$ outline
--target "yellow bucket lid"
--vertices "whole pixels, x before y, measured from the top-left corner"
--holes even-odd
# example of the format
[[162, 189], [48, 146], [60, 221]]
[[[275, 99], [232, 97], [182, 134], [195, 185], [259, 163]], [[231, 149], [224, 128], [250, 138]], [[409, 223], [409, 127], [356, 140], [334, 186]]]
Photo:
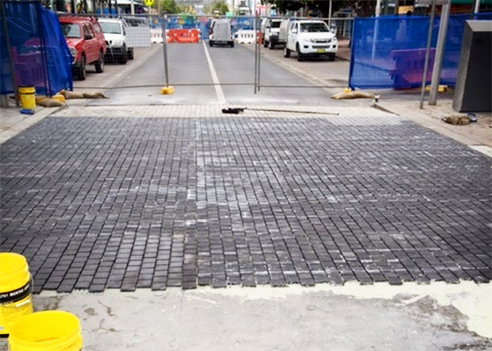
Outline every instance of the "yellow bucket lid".
[[20, 288], [27, 284], [30, 280], [30, 275], [28, 266], [27, 261], [25, 257], [19, 254], [15, 253], [0, 253], [0, 293], [10, 292]]
[[69, 351], [81, 351], [83, 344], [80, 322], [76, 316], [68, 312], [62, 311], [43, 311], [33, 313], [22, 317], [18, 319], [10, 330], [9, 345], [11, 351], [56, 351], [60, 350]]

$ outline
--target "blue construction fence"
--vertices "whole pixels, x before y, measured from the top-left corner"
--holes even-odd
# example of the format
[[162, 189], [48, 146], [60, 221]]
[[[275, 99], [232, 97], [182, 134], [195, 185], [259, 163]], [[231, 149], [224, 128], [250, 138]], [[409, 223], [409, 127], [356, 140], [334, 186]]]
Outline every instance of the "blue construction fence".
[[[384, 16], [375, 18], [356, 18], [355, 20], [351, 45], [351, 62], [349, 78], [349, 87], [354, 88], [393, 88], [398, 89], [420, 87], [422, 83], [430, 17], [426, 16]], [[466, 21], [471, 19], [469, 14], [450, 15], [443, 59], [440, 84], [455, 87], [462, 42], [462, 39]], [[426, 80], [430, 85], [440, 20], [440, 16], [434, 18], [428, 74]], [[475, 14], [475, 20], [492, 20], [492, 13]]]
[[37, 94], [51, 96], [63, 89], [72, 89], [71, 54], [62, 33], [58, 19], [55, 13], [44, 8], [39, 1], [4, 1], [5, 16], [7, 24], [7, 33], [4, 29], [4, 25], [0, 25], [0, 43], [1, 47], [0, 54], [0, 94], [10, 94], [16, 92], [12, 80], [11, 65], [9, 59], [9, 53], [7, 49], [7, 38], [9, 42], [15, 79], [17, 86], [34, 86]]

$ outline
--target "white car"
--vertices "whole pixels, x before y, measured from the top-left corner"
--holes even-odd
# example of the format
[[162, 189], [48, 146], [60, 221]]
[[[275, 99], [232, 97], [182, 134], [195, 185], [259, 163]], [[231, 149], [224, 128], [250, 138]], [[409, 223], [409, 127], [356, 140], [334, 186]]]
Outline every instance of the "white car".
[[316, 56], [327, 55], [331, 61], [335, 61], [335, 56], [338, 50], [338, 42], [334, 33], [330, 30], [325, 22], [320, 20], [296, 20], [289, 23], [287, 34], [287, 41], [284, 50], [284, 57], [288, 58], [292, 52], [297, 52], [297, 61], [302, 61], [308, 56]]
[[115, 60], [122, 64], [126, 64], [129, 59], [132, 60], [134, 57], [134, 51], [132, 47], [128, 47], [126, 43], [126, 30], [127, 26], [126, 22], [118, 19], [99, 18], [99, 23], [103, 31], [106, 42], [107, 49], [106, 54], [106, 60], [108, 61]]

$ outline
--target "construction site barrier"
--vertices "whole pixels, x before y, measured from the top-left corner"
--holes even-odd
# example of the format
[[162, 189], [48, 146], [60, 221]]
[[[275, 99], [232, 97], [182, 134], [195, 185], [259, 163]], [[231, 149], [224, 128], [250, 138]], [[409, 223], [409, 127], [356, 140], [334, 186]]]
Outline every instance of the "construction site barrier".
[[151, 29], [151, 43], [163, 43], [162, 29]]
[[[251, 44], [255, 42], [255, 37], [254, 30], [242, 30], [242, 29], [237, 31], [236, 35], [237, 35], [236, 41], [240, 44]], [[261, 43], [261, 35], [259, 31], [257, 31], [257, 43]]]
[[167, 42], [170, 43], [196, 43], [200, 42], [201, 38], [200, 31], [199, 29], [170, 29], [167, 33]]

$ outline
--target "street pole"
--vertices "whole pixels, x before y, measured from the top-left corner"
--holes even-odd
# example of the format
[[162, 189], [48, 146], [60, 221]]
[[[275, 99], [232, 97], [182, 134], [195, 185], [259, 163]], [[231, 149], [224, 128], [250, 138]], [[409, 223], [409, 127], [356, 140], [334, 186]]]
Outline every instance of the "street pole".
[[475, 5], [474, 14], [479, 13], [480, 4], [480, 0], [475, 0]]
[[253, 12], [254, 18], [253, 17], [254, 22], [253, 25], [254, 35], [255, 55], [255, 67], [254, 86], [254, 94], [258, 93], [257, 92], [258, 76], [258, 58], [257, 29], [256, 5], [256, 0], [253, 0], [253, 6], [254, 14]]
[[168, 63], [167, 52], [167, 36], [166, 31], [167, 15], [165, 15], [163, 20], [162, 23], [162, 27], [163, 47], [164, 67], [165, 75], [166, 87], [169, 87]]
[[[332, 0], [329, 0], [329, 12], [328, 17], [329, 21], [328, 25], [331, 30], [331, 26], [332, 10]], [[381, 0], [377, 0], [379, 1]]]
[[134, 7], [134, 0], [131, 0], [130, 4], [131, 6], [131, 15], [133, 16], [135, 14]]
[[423, 110], [423, 104], [425, 92], [425, 88], [427, 77], [428, 63], [429, 59], [431, 42], [432, 38], [433, 25], [435, 14], [436, 0], [432, 0], [432, 5], [431, 16], [429, 26], [427, 44], [424, 68], [422, 80], [421, 95], [420, 103], [419, 108]]
[[[10, 74], [16, 103], [16, 107], [20, 106], [17, 90], [18, 89], [17, 84], [15, 77], [14, 63], [11, 49], [10, 40], [7, 21], [4, 0], [0, 0], [1, 12], [4, 35], [6, 42], [6, 49], [8, 54]], [[7, 101], [7, 107], [8, 105], [8, 99]]]
[[440, 24], [437, 42], [436, 46], [436, 50], [433, 69], [432, 76], [431, 85], [429, 97], [429, 105], [436, 105], [438, 89], [440, 81], [441, 72], [444, 53], [444, 49], [446, 40], [450, 11], [451, 4], [447, 3], [442, 6], [442, 11], [440, 20]]

